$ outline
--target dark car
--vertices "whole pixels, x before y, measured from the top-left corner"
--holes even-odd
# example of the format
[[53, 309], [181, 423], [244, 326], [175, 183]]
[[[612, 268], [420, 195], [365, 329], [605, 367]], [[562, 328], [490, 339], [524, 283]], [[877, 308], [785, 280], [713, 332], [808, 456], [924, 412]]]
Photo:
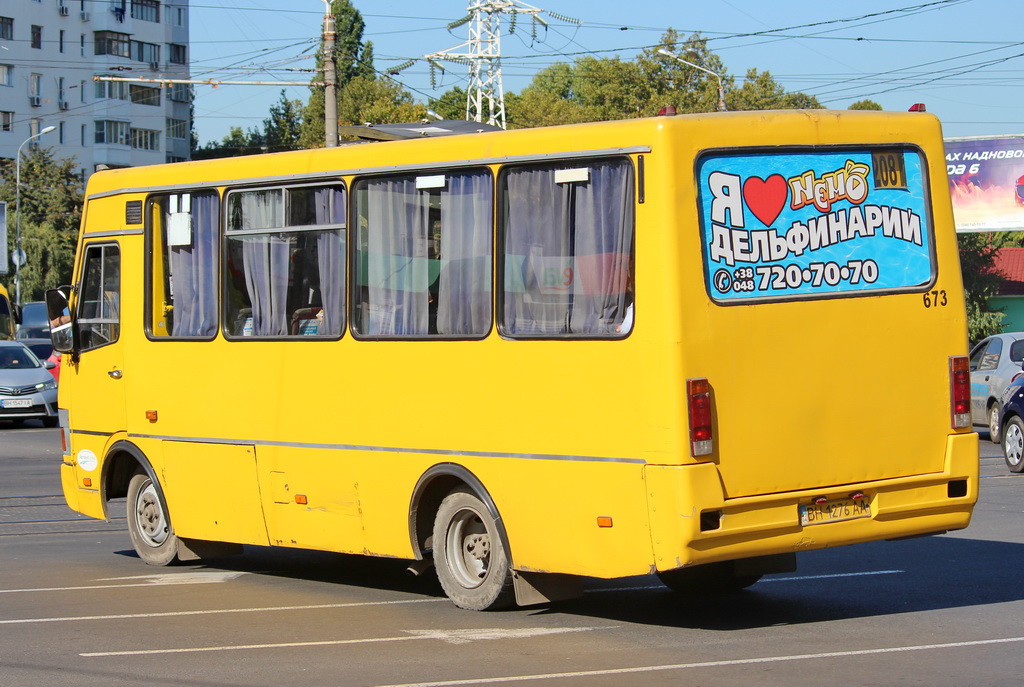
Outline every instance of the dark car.
[[1010, 471], [1016, 473], [1024, 472], [1024, 376], [1018, 378], [1007, 386], [1002, 395], [1002, 405], [1001, 418], [1002, 436], [1001, 443], [1006, 464]]
[[16, 336], [17, 340], [49, 338], [49, 322], [45, 302], [39, 301], [26, 303], [21, 307], [21, 317]]

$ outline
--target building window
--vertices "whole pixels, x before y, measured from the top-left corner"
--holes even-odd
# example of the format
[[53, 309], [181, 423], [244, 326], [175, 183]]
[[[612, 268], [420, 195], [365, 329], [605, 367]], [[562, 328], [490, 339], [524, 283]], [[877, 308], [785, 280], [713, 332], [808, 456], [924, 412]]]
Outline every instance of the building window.
[[131, 40], [129, 34], [109, 31], [98, 31], [94, 33], [95, 49], [95, 55], [111, 55], [129, 58], [131, 57]]
[[160, 63], [160, 45], [136, 41], [132, 41], [132, 55], [135, 60], [150, 63]]
[[[34, 118], [30, 120], [30, 135], [34, 137], [40, 134], [41, 128], [41, 122], [39, 118]], [[30, 145], [35, 146], [39, 144], [35, 142]]]
[[190, 93], [189, 84], [175, 83], [170, 85], [168, 97], [170, 101], [186, 103], [190, 102]]
[[14, 22], [13, 18], [7, 17], [0, 17], [0, 39], [9, 40], [13, 40], [13, 26]]
[[186, 64], [187, 62], [186, 46], [179, 44], [169, 44], [169, 62], [176, 64]]
[[31, 47], [35, 49], [42, 49], [42, 27], [37, 25], [31, 25]]
[[59, 32], [59, 53], [65, 53], [65, 32], [62, 28]]
[[30, 74], [29, 89], [29, 96], [41, 96], [41, 91], [42, 75], [37, 73]]
[[166, 134], [168, 138], [179, 139], [188, 139], [188, 120], [166, 118]]
[[150, 150], [154, 151], [159, 150], [159, 131], [131, 128], [130, 131], [130, 144], [133, 149], [142, 150]]
[[12, 86], [13, 65], [0, 64], [0, 86]]
[[130, 93], [129, 84], [125, 82], [105, 81], [96, 81], [96, 97], [101, 99], [106, 98], [112, 99], [127, 100], [130, 98]]
[[62, 121], [58, 123], [58, 140], [59, 144], [65, 144], [65, 123]]
[[130, 14], [132, 18], [147, 21], [159, 23], [160, 7], [158, 0], [131, 0]]
[[112, 144], [127, 145], [129, 141], [129, 132], [130, 126], [129, 122], [125, 122], [108, 120], [99, 120], [95, 122], [96, 128], [95, 139], [95, 143], [100, 144]]
[[13, 131], [13, 124], [14, 112], [0, 111], [0, 131]]
[[129, 95], [131, 102], [139, 104], [158, 106], [160, 105], [160, 89], [158, 88], [131, 84], [129, 90]]
[[83, 79], [79, 84], [80, 92], [80, 100], [83, 105], [86, 101], [86, 83]]
[[85, 58], [86, 55], [86, 38], [85, 34], [80, 34], [80, 55]]

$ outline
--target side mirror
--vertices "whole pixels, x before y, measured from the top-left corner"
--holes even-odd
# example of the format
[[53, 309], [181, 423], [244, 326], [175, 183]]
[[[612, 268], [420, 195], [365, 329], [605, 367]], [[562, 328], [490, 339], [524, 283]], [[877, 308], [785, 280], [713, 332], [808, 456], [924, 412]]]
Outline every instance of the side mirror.
[[71, 314], [69, 297], [73, 287], [67, 286], [46, 291], [45, 298], [47, 313], [50, 323], [50, 336], [54, 349], [62, 353], [68, 353], [73, 352], [74, 344], [74, 328]]

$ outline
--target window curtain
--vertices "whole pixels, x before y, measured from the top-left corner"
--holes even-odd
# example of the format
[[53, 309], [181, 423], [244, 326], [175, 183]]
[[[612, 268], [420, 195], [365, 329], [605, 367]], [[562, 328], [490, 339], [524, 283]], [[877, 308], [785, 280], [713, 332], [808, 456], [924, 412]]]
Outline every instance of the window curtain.
[[[217, 329], [217, 295], [219, 288], [217, 282], [218, 248], [218, 196], [213, 193], [191, 194], [192, 242], [187, 246], [171, 246], [169, 257], [171, 272], [174, 276], [174, 305], [171, 336], [213, 336]], [[164, 226], [169, 224], [169, 215], [164, 214]]]
[[[271, 235], [247, 236], [242, 239], [243, 264], [247, 291], [252, 307], [252, 332], [254, 336], [286, 336], [289, 332], [287, 298], [291, 241], [285, 233]], [[240, 193], [242, 230], [283, 226], [283, 195], [278, 190]]]
[[555, 183], [555, 168], [534, 168], [515, 170], [507, 175], [507, 201], [504, 322], [506, 332], [513, 335], [602, 335], [616, 332], [632, 300], [629, 294], [633, 232], [631, 166], [625, 161], [590, 163], [588, 182]]
[[417, 193], [414, 178], [374, 180], [367, 185], [368, 250], [366, 272], [368, 295], [368, 315], [364, 333], [368, 335], [427, 335], [429, 326], [429, 308], [427, 248], [429, 205], [418, 201], [429, 196]]
[[[336, 336], [341, 334], [343, 323], [345, 272], [345, 235], [342, 229], [318, 232], [317, 241], [317, 254], [323, 312], [323, 324], [319, 334]], [[346, 210], [344, 193], [340, 188], [325, 187], [316, 189], [314, 196], [317, 225], [339, 225], [345, 222]]]
[[458, 336], [483, 336], [489, 331], [491, 318], [491, 213], [493, 189], [490, 175], [483, 172], [450, 175], [441, 196], [442, 227], [441, 242], [441, 264], [438, 289], [437, 330], [439, 334]]

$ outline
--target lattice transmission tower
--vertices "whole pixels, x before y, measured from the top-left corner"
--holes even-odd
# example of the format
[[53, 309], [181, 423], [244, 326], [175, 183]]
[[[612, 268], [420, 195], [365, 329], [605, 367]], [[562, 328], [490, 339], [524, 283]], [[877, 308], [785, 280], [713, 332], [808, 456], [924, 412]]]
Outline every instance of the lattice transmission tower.
[[[431, 79], [433, 85], [436, 69], [444, 73], [443, 61], [469, 66], [469, 79], [467, 89], [466, 120], [484, 122], [505, 128], [505, 107], [501, 71], [501, 15], [509, 16], [509, 34], [514, 33], [519, 16], [529, 17], [531, 24], [531, 35], [535, 39], [538, 26], [546, 29], [549, 24], [539, 15], [544, 12], [553, 18], [577, 25], [583, 23], [578, 20], [541, 9], [516, 0], [470, 0], [467, 16], [450, 23], [447, 28], [451, 30], [469, 24], [469, 37], [465, 43], [421, 57], [431, 66]], [[417, 60], [410, 60], [386, 71], [390, 74], [395, 74], [413, 65]]]

